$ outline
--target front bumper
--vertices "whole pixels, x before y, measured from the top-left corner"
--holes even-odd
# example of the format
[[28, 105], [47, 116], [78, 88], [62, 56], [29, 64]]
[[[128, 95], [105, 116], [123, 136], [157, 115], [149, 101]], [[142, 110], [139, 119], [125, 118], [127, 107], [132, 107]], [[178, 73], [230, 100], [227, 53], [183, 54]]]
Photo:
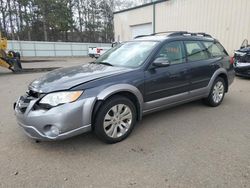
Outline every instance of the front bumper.
[[[14, 108], [16, 117], [18, 123], [23, 129], [28, 136], [34, 139], [47, 141], [54, 140], [60, 140], [75, 136], [83, 133], [91, 131], [91, 122], [92, 112], [96, 99], [93, 97], [78, 100], [72, 103], [62, 105], [52, 108], [49, 110], [41, 109], [37, 109], [35, 106], [38, 100], [39, 99], [31, 99], [26, 105], [23, 105], [23, 99], [19, 98]], [[23, 110], [22, 106], [26, 106]]]

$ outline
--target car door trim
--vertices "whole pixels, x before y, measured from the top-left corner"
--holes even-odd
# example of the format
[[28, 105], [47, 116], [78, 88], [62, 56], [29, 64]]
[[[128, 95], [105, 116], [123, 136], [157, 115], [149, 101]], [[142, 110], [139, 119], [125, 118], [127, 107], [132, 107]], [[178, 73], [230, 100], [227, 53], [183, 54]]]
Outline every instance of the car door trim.
[[163, 98], [148, 102], [144, 103], [143, 114], [143, 115], [156, 111], [166, 108], [170, 108], [170, 107], [185, 103], [191, 101], [201, 98], [206, 97], [208, 93], [207, 91], [207, 87], [199, 89], [198, 89], [187, 92], [186, 92], [168, 97]]

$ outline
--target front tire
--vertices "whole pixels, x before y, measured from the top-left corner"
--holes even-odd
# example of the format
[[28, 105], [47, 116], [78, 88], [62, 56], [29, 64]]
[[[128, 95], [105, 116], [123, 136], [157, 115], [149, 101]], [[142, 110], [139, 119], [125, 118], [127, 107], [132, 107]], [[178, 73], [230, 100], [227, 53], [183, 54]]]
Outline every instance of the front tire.
[[220, 105], [222, 102], [224, 98], [225, 94], [225, 82], [223, 78], [219, 77], [217, 78], [215, 79], [217, 80], [215, 80], [210, 93], [208, 97], [205, 99], [204, 100], [206, 104], [212, 107], [216, 107]]
[[97, 136], [103, 141], [110, 144], [119, 142], [125, 139], [129, 136], [133, 129], [136, 123], [136, 117], [137, 117], [135, 105], [127, 98], [122, 96], [114, 96], [109, 99], [103, 103], [103, 104], [98, 111], [96, 116], [95, 118], [94, 127], [94, 131]]

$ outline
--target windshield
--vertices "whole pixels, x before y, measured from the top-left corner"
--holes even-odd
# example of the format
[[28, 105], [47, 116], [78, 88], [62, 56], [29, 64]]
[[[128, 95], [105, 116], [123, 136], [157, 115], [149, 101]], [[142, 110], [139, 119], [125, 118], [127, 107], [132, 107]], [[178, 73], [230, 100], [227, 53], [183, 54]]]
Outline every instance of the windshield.
[[121, 66], [134, 68], [132, 67], [138, 67], [143, 64], [146, 59], [147, 58], [154, 47], [158, 42], [146, 41], [135, 41], [131, 42], [128, 42], [121, 44], [118, 45], [107, 52], [98, 58], [95, 63], [100, 63], [113, 66]]

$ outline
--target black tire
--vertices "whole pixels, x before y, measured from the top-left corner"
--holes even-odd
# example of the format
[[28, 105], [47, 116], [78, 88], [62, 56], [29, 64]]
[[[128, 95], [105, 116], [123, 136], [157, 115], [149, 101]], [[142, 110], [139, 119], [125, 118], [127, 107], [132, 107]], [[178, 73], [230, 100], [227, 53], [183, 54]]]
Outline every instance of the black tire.
[[[217, 78], [216, 78], [213, 84], [212, 88], [208, 97], [203, 100], [204, 101], [206, 105], [213, 107], [215, 107], [219, 106], [222, 102], [224, 98], [225, 94], [226, 87], [225, 80], [223, 78], [219, 77]], [[221, 96], [220, 100], [215, 100], [214, 93], [213, 93], [215, 89], [215, 88], [218, 83], [221, 83], [223, 87], [222, 98]]]
[[22, 68], [20, 60], [16, 59], [12, 59], [10, 60], [13, 66], [12, 67], [14, 71], [14, 72], [18, 72], [22, 71]]
[[[117, 95], [108, 99], [105, 101], [97, 112], [95, 117], [94, 118], [94, 131], [97, 136], [103, 141], [110, 144], [116, 143], [121, 141], [125, 139], [129, 136], [133, 129], [136, 123], [136, 119], [137, 115], [135, 106], [128, 98], [121, 96]], [[131, 121], [130, 119], [129, 122], [131, 122], [129, 127], [124, 134], [118, 137], [114, 138], [109, 136], [107, 133], [106, 133], [108, 125], [105, 130], [104, 125], [104, 120], [106, 115], [111, 112], [111, 108], [117, 105], [121, 105], [119, 104], [124, 105], [124, 111], [127, 106], [129, 108], [132, 115]], [[115, 129], [117, 133], [119, 129], [121, 130], [119, 127], [118, 129], [118, 124], [117, 124]], [[112, 124], [111, 124], [110, 126], [116, 126]], [[123, 124], [119, 124], [120, 127]]]
[[17, 61], [17, 65], [20, 70], [22, 70], [22, 66], [21, 61], [20, 59], [15, 60]]
[[21, 56], [19, 52], [17, 52], [16, 51], [15, 56], [19, 61], [21, 61]]

